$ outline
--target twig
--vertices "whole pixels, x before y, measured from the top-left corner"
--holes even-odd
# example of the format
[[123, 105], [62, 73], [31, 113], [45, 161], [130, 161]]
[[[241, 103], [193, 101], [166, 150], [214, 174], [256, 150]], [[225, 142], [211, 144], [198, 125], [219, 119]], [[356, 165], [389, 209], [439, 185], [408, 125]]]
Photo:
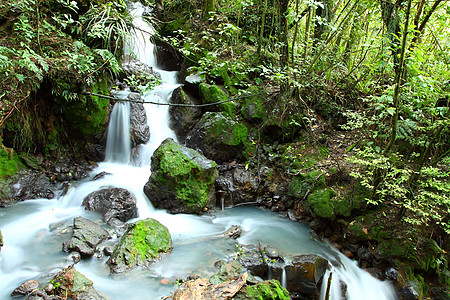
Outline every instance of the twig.
[[326, 173], [322, 173], [316, 177], [312, 183], [311, 186], [305, 194], [302, 200], [306, 200], [309, 195], [309, 194], [311, 191], [311, 190], [315, 185], [315, 184], [319, 178], [325, 174]]

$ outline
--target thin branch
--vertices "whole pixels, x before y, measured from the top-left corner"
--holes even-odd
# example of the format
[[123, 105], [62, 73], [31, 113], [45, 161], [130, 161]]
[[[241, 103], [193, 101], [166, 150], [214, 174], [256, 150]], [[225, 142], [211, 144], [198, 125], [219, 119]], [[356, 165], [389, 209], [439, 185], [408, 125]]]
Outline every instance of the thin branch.
[[259, 94], [247, 94], [235, 97], [230, 98], [227, 100], [211, 103], [201, 104], [195, 105], [185, 104], [163, 103], [158, 102], [141, 100], [125, 99], [121, 99], [111, 96], [109, 96], [101, 94], [93, 93], [84, 91], [84, 92], [80, 93], [83, 95], [100, 97], [111, 100], [125, 102], [129, 102], [147, 104], [161, 105], [165, 106], [186, 107], [204, 107], [218, 105], [224, 103], [231, 102], [238, 99], [246, 98], [251, 97], [257, 95], [261, 95]]

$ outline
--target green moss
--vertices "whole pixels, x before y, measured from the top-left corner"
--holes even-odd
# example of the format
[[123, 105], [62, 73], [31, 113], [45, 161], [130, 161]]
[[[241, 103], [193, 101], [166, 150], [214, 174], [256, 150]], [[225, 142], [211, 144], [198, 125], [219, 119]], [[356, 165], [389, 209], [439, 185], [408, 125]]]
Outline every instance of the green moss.
[[201, 210], [208, 204], [208, 194], [218, 174], [216, 168], [217, 164], [213, 161], [208, 160], [208, 165], [201, 166], [196, 159], [200, 154], [192, 149], [187, 148], [180, 145], [172, 140], [166, 140], [155, 152], [152, 159], [157, 166], [157, 170], [151, 175], [159, 185], [169, 185], [173, 187], [176, 199], [195, 210]]
[[235, 299], [249, 299], [256, 300], [254, 299], [263, 300], [286, 300], [290, 299], [288, 291], [283, 287], [281, 285], [278, 280], [272, 280], [268, 281], [264, 281], [252, 286], [248, 286], [236, 295]]
[[166, 227], [156, 220], [152, 219], [146, 219], [130, 224], [126, 232], [114, 250], [111, 259], [115, 265], [128, 268], [130, 268], [136, 265], [144, 265], [159, 257], [160, 255], [169, 251], [172, 249], [172, 242], [170, 234]]
[[[62, 106], [63, 113], [65, 121], [69, 128], [75, 136], [84, 137], [92, 135], [97, 133], [104, 129], [106, 125], [108, 114], [108, 99], [92, 96], [80, 96], [81, 101], [69, 102]], [[91, 87], [91, 92], [108, 95], [109, 94], [106, 77], [104, 77]]]
[[245, 92], [248, 94], [252, 94], [253, 96], [244, 99], [242, 106], [241, 111], [242, 116], [247, 120], [255, 122], [263, 122], [266, 118], [267, 108], [263, 104], [263, 100], [266, 96], [263, 90], [256, 87], [251, 87]]
[[335, 191], [329, 188], [329, 189], [318, 190], [309, 195], [307, 199], [307, 202], [314, 213], [316, 215], [323, 218], [334, 218], [335, 214], [334, 208], [332, 204], [331, 200], [335, 195]]
[[10, 152], [12, 153], [12, 157], [11, 158], [11, 154], [6, 151], [2, 148], [0, 148], [0, 179], [4, 179], [13, 175], [17, 173], [23, 166], [19, 158], [15, 152]]
[[242, 123], [236, 122], [228, 118], [222, 113], [207, 113], [202, 117], [206, 120], [202, 120], [208, 123], [207, 129], [208, 129], [206, 138], [210, 139], [213, 141], [217, 139], [221, 139], [221, 142], [227, 145], [234, 146], [242, 145], [246, 147], [248, 143], [247, 140], [248, 130], [246, 126]]
[[306, 174], [302, 174], [294, 176], [291, 181], [288, 187], [288, 195], [301, 199], [305, 196], [308, 191], [311, 193], [319, 189], [326, 187], [325, 177], [320, 175], [323, 173], [317, 170], [310, 171]]
[[[227, 101], [229, 98], [225, 92], [217, 85], [211, 85], [204, 83], [200, 83], [200, 94], [202, 98], [203, 103], [214, 103], [218, 102]], [[218, 105], [220, 111], [224, 112], [229, 118], [234, 118], [236, 111], [236, 104], [230, 101], [229, 102], [222, 103]]]

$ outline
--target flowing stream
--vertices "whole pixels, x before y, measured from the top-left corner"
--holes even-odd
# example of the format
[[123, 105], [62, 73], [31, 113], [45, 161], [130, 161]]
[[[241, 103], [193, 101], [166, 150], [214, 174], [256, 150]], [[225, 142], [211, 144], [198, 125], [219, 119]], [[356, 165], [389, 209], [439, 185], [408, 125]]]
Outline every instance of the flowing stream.
[[[111, 276], [105, 258], [93, 258], [77, 263], [74, 267], [94, 282], [94, 287], [108, 299], [161, 299], [175, 290], [177, 286], [161, 284], [161, 279], [177, 280], [194, 273], [207, 277], [215, 274], [214, 262], [234, 255], [236, 248], [233, 240], [214, 237], [235, 225], [242, 226], [243, 232], [238, 242], [242, 244], [256, 244], [270, 245], [277, 248], [282, 256], [288, 259], [300, 254], [319, 254], [335, 263], [325, 276], [321, 299], [325, 300], [327, 277], [332, 273], [330, 300], [342, 299], [340, 280], [347, 284], [347, 299], [353, 300], [370, 299], [396, 299], [395, 294], [388, 283], [378, 281], [362, 270], [355, 263], [323, 243], [311, 238], [307, 226], [289, 220], [266, 210], [249, 207], [232, 208], [217, 212], [215, 216], [173, 215], [154, 209], [143, 192], [143, 187], [150, 175], [150, 156], [163, 140], [169, 137], [177, 139], [168, 125], [169, 117], [168, 106], [145, 105], [151, 133], [150, 141], [140, 149], [138, 159], [130, 160], [129, 127], [129, 105], [118, 102], [115, 106], [110, 120], [106, 159], [92, 173], [90, 178], [74, 183], [67, 193], [52, 200], [42, 199], [29, 200], [0, 211], [0, 228], [4, 237], [4, 246], [0, 253], [0, 299], [9, 299], [12, 290], [26, 280], [37, 279], [45, 282], [50, 276], [69, 264], [66, 253], [62, 252], [60, 245], [71, 237], [70, 232], [66, 228], [72, 224], [74, 218], [80, 216], [94, 220], [100, 219], [98, 214], [86, 211], [80, 204], [89, 193], [105, 187], [125, 187], [137, 197], [139, 215], [137, 219], [154, 218], [169, 228], [173, 241], [173, 251], [160, 261], [147, 268], [138, 267], [122, 275]], [[140, 17], [143, 10], [139, 5], [133, 12], [136, 16], [135, 26], [143, 30], [131, 44], [132, 50], [141, 61], [152, 67], [160, 73], [163, 83], [145, 96], [145, 100], [163, 103], [169, 102], [172, 91], [177, 87], [176, 72], [169, 72], [157, 69], [149, 34], [153, 29]], [[110, 173], [99, 180], [92, 181], [92, 176], [104, 171]], [[108, 243], [112, 244], [118, 239], [113, 237]]]

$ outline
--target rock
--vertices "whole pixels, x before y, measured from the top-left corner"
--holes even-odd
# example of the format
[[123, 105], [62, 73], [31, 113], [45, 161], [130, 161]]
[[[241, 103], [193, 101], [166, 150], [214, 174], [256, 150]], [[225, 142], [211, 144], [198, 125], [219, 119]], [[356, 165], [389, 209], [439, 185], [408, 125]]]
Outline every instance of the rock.
[[278, 259], [280, 257], [279, 254], [278, 250], [272, 247], [268, 246], [267, 246], [265, 247], [264, 248], [265, 253], [269, 258], [274, 259]]
[[36, 290], [29, 294], [25, 299], [26, 300], [47, 300], [52, 299], [54, 298], [50, 298], [48, 294], [44, 291]]
[[90, 220], [86, 219], [82, 217], [76, 217], [73, 222], [73, 235], [71, 239], [63, 243], [63, 251], [67, 252], [71, 251], [75, 251], [79, 253], [82, 257], [89, 257], [93, 255], [95, 251], [97, 246], [103, 241], [109, 238], [109, 233], [99, 225]]
[[251, 300], [255, 299], [272, 300], [289, 300], [290, 298], [289, 293], [287, 289], [281, 286], [280, 282], [277, 280], [267, 280], [269, 281], [264, 281], [254, 285], [244, 287], [233, 299], [238, 300]]
[[78, 252], [73, 252], [68, 255], [67, 260], [69, 263], [70, 264], [76, 264], [81, 261], [82, 257], [81, 259], [81, 254]]
[[166, 139], [154, 153], [152, 157], [151, 166], [152, 173], [148, 181], [144, 187], [144, 192], [152, 202], [155, 207], [167, 209], [172, 213], [200, 213], [215, 203], [214, 182], [218, 175], [215, 162], [208, 159], [201, 154], [194, 150], [180, 145], [171, 139]]
[[85, 300], [103, 300], [104, 298], [95, 290], [93, 286], [93, 282], [78, 271], [70, 267], [68, 267], [63, 270], [54, 276], [54, 277], [51, 281], [54, 287], [53, 291], [55, 295], [60, 297], [64, 299]]
[[248, 148], [247, 136], [248, 130], [246, 126], [229, 118], [223, 113], [206, 112], [194, 128], [190, 131], [186, 137], [186, 146], [191, 148], [198, 149], [207, 157], [219, 163], [229, 162], [236, 159], [241, 160], [248, 156], [247, 151], [251, 151]]
[[93, 181], [101, 179], [108, 175], [111, 175], [111, 173], [103, 171], [99, 173], [94, 176], [92, 180], [95, 180]]
[[103, 250], [103, 253], [104, 255], [109, 257], [110, 256], [113, 254], [113, 250], [109, 247], [105, 247]]
[[184, 81], [183, 90], [197, 99], [200, 98], [200, 86], [199, 88], [200, 83], [204, 82], [205, 80], [205, 75], [200, 72], [197, 67], [189, 67], [186, 71], [186, 76]]
[[256, 123], [260, 123], [266, 119], [267, 109], [263, 104], [263, 99], [267, 96], [263, 90], [256, 87], [251, 87], [245, 92], [251, 95], [251, 96], [244, 98], [243, 103], [241, 109], [241, 114], [247, 122]]
[[248, 273], [244, 273], [236, 279], [228, 280], [225, 282], [216, 285], [210, 282], [205, 278], [200, 278], [195, 280], [191, 280], [186, 282], [179, 286], [172, 296], [172, 300], [190, 300], [194, 299], [199, 300], [217, 300], [230, 299], [238, 293], [242, 288], [245, 284], [248, 277]]
[[286, 273], [286, 288], [292, 292], [300, 292], [309, 295], [315, 296], [319, 295], [322, 280], [328, 265], [328, 261], [317, 255], [301, 255], [295, 257], [290, 264], [285, 267]]
[[228, 280], [230, 281], [237, 278], [241, 274], [242, 270], [242, 266], [238, 261], [234, 260], [227, 263], [221, 263], [220, 269], [218, 273], [214, 275], [209, 279], [210, 283], [216, 284], [216, 285], [224, 282]]
[[120, 241], [116, 246], [111, 256], [107, 262], [110, 266], [111, 273], [119, 273], [138, 265], [148, 265], [158, 258], [162, 255], [172, 250], [172, 242], [170, 234], [166, 227], [156, 220], [152, 219], [146, 219], [130, 224], [126, 232], [122, 237]]
[[[170, 124], [172, 129], [174, 130], [179, 141], [184, 141], [188, 133], [196, 124], [200, 119], [202, 115], [202, 110], [198, 107], [190, 107], [172, 106], [169, 108], [170, 118]], [[181, 86], [173, 91], [171, 100], [172, 99], [171, 103], [175, 104], [179, 104], [194, 105], [200, 104], [200, 102], [190, 95], [184, 91]]]
[[407, 281], [405, 286], [398, 289], [398, 295], [400, 299], [401, 300], [419, 300], [423, 299], [423, 293], [421, 285], [416, 281], [412, 281]]
[[0, 252], [2, 247], [4, 245], [3, 240], [2, 232], [0, 230]]
[[318, 190], [314, 192], [307, 197], [307, 202], [313, 214], [318, 217], [329, 219], [333, 219], [335, 216], [334, 208], [331, 200], [336, 194], [332, 188], [326, 188], [328, 189]]
[[57, 187], [51, 183], [49, 178], [45, 175], [39, 172], [31, 171], [33, 172], [29, 172], [20, 174], [17, 181], [11, 185], [11, 191], [8, 197], [13, 199], [16, 201], [23, 201], [33, 199], [52, 199], [55, 197], [55, 193], [53, 191]]
[[21, 297], [29, 294], [35, 290], [39, 288], [40, 282], [36, 280], [28, 280], [15, 289], [14, 290], [11, 294], [12, 297]]
[[[147, 123], [147, 117], [145, 109], [142, 103], [130, 102], [130, 132], [131, 146], [134, 147], [138, 145], [147, 143], [150, 138], [150, 131], [149, 127]], [[132, 93], [128, 95], [127, 99], [138, 100], [142, 100], [139, 94], [134, 94]]]
[[135, 58], [130, 55], [126, 55], [122, 62], [122, 67], [125, 72], [129, 74], [135, 74], [143, 76], [145, 76], [148, 74], [152, 75], [157, 78], [161, 78], [159, 74], [153, 70], [153, 68]]
[[115, 219], [125, 222], [137, 216], [137, 206], [135, 197], [128, 190], [121, 188], [110, 188], [108, 189], [103, 189], [90, 193], [83, 201], [83, 206], [85, 206], [86, 210], [100, 212], [103, 216], [103, 221], [109, 224], [113, 223]]
[[237, 261], [244, 267], [253, 275], [263, 278], [267, 278], [268, 270], [268, 266], [261, 256], [260, 252], [257, 246], [253, 245], [238, 245], [237, 256]]
[[236, 225], [232, 225], [231, 228], [226, 231], [226, 232], [219, 235], [221, 237], [229, 237], [235, 239], [239, 238], [240, 237], [242, 233], [242, 229], [240, 226]]
[[222, 102], [217, 105], [208, 106], [207, 109], [209, 111], [213, 111], [217, 112], [219, 111], [223, 112], [226, 116], [230, 118], [234, 118], [236, 114], [236, 105], [233, 101], [223, 102], [229, 100], [229, 98], [225, 92], [217, 85], [210, 85], [206, 83], [200, 83], [199, 87], [200, 91], [200, 96], [202, 100], [203, 104]]

